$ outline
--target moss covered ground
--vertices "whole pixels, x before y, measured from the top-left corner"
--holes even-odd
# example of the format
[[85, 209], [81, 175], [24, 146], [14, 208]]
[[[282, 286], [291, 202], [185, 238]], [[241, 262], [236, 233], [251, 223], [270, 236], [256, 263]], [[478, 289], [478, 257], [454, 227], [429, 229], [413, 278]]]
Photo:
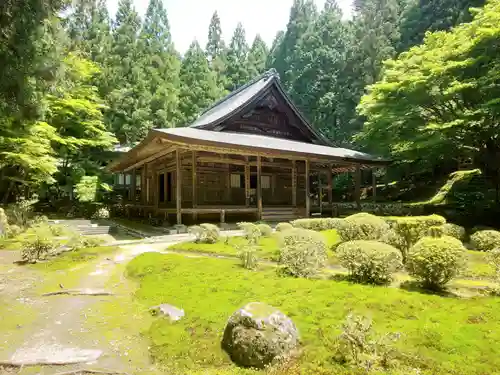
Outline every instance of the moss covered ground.
[[248, 302], [261, 301], [279, 308], [293, 319], [301, 332], [303, 353], [289, 368], [275, 370], [280, 374], [356, 374], [353, 370], [332, 361], [332, 341], [340, 332], [340, 327], [346, 316], [352, 312], [373, 318], [376, 333], [400, 332], [403, 336], [397, 346], [403, 355], [398, 367], [382, 372], [386, 374], [407, 374], [466, 375], [496, 374], [500, 365], [500, 298], [480, 297], [464, 299], [425, 294], [415, 291], [392, 288], [355, 285], [343, 281], [284, 278], [277, 276], [274, 268], [263, 268], [258, 271], [243, 270], [237, 261], [228, 259], [189, 258], [173, 254], [146, 253], [129, 262], [126, 273], [133, 279], [140, 282], [135, 297], [145, 308], [162, 303], [169, 303], [186, 310], [186, 318], [174, 324], [160, 318], [154, 320], [150, 328], [145, 332], [151, 341], [150, 351], [153, 358], [166, 368], [166, 373], [187, 374], [249, 374], [254, 372], [234, 367], [219, 346], [225, 323], [231, 314]]
[[[169, 250], [203, 253], [233, 256], [238, 255], [238, 247], [246, 244], [248, 242], [242, 237], [236, 236], [234, 237], [222, 237], [216, 244], [208, 244], [196, 243], [193, 241], [187, 241], [169, 246]], [[279, 233], [275, 233], [269, 237], [263, 237], [259, 240], [257, 255], [260, 259], [267, 260], [277, 260], [279, 256], [279, 241], [278, 239]], [[336, 230], [326, 230], [321, 232], [329, 249], [330, 249], [341, 240]], [[329, 256], [334, 260], [336, 259], [333, 252], [329, 250]]]

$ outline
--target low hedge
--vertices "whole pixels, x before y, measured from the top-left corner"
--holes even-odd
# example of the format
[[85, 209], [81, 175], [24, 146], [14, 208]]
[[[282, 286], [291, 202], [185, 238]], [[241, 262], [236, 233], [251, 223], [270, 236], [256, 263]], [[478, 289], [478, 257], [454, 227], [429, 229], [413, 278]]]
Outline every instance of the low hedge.
[[292, 226], [296, 228], [307, 229], [309, 230], [320, 231], [332, 229], [339, 229], [344, 223], [343, 219], [335, 218], [314, 218], [312, 219], [298, 219], [291, 222]]

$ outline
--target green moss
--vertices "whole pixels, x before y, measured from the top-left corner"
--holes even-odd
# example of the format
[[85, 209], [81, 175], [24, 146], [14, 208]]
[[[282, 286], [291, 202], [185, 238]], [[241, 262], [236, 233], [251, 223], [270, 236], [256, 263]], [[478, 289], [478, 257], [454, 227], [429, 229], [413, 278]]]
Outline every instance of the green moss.
[[118, 247], [107, 246], [109, 247], [104, 246], [100, 247], [88, 248], [74, 250], [63, 253], [44, 262], [37, 263], [29, 267], [39, 270], [48, 271], [53, 271], [66, 270], [96, 259], [100, 256], [112, 253], [116, 251]]
[[[184, 242], [172, 245], [168, 247], [169, 250], [223, 255], [232, 256], [238, 256], [238, 247], [247, 244], [247, 239], [237, 236], [235, 237], [231, 237], [223, 238], [214, 244], [204, 244], [191, 241]], [[261, 259], [266, 260], [278, 260], [279, 254], [278, 233], [274, 233], [271, 237], [261, 237], [258, 246], [257, 256]], [[326, 240], [327, 248], [330, 249], [336, 244], [340, 242], [340, 238], [336, 230], [332, 229], [332, 230], [321, 231]], [[336, 260], [335, 255], [331, 252], [329, 252], [329, 257], [332, 260]]]
[[435, 195], [428, 200], [423, 202], [418, 202], [421, 204], [439, 205], [448, 203], [447, 198], [448, 194], [453, 190], [455, 186], [468, 180], [476, 176], [481, 175], [481, 171], [478, 169], [471, 170], [457, 171], [450, 174], [448, 179], [445, 184], [441, 187]]
[[[220, 259], [188, 258], [172, 254], [168, 255], [150, 253], [139, 256], [128, 265], [129, 274], [138, 274], [137, 270], [150, 266], [162, 271], [143, 274], [138, 279], [141, 288], [134, 294], [145, 308], [161, 303], [170, 303], [185, 310], [186, 318], [173, 324], [164, 319], [155, 319], [147, 334], [151, 341], [151, 355], [175, 374], [213, 374], [238, 373], [220, 347], [220, 339], [226, 321], [233, 312], [250, 302], [257, 301], [266, 303], [279, 309], [293, 320], [301, 333], [303, 353], [297, 362], [295, 374], [351, 374], [352, 370], [333, 362], [330, 342], [340, 331], [341, 324], [350, 312], [372, 317], [376, 333], [400, 332], [404, 335], [397, 347], [405, 354], [402, 366], [421, 368], [421, 374], [462, 374], [475, 375], [495, 373], [500, 365], [500, 329], [500, 298], [473, 298], [469, 299], [447, 298], [393, 288], [365, 286], [327, 280], [313, 280], [278, 277], [272, 268], [257, 273], [242, 269], [237, 261]], [[412, 373], [409, 371], [396, 370], [384, 372], [390, 374]]]

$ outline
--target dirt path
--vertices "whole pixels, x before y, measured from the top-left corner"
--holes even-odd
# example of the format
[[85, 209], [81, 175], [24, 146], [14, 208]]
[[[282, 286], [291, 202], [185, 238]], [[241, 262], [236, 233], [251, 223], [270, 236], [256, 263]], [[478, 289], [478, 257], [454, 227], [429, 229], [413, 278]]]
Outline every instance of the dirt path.
[[[144, 244], [120, 247], [120, 251], [64, 272], [46, 273], [12, 264], [14, 253], [8, 252], [0, 252], [0, 301], [3, 305], [2, 315], [13, 315], [9, 325], [0, 325], [0, 361], [9, 361], [19, 364], [28, 364], [48, 362], [81, 362], [76, 364], [59, 366], [32, 366], [21, 368], [0, 368], [0, 374], [54, 374], [58, 372], [80, 369], [108, 370], [119, 373], [138, 374], [153, 374], [158, 372], [149, 361], [147, 343], [142, 339], [139, 331], [126, 331], [130, 326], [123, 327], [112, 321], [117, 316], [107, 316], [108, 306], [124, 307], [123, 314], [131, 313], [129, 308], [132, 298], [133, 287], [122, 276], [125, 263], [142, 252], [157, 251], [172, 242], [166, 242], [155, 246]], [[40, 285], [45, 284], [56, 285], [54, 278], [69, 280], [73, 274], [76, 279], [71, 288], [88, 288], [108, 291], [114, 294], [110, 296], [42, 296]], [[113, 327], [111, 334], [105, 328]]]

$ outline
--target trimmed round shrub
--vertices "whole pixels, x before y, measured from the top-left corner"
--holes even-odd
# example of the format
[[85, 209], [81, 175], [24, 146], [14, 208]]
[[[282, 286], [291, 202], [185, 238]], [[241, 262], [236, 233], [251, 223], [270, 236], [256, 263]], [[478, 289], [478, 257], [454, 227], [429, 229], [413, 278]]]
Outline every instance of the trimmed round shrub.
[[320, 233], [310, 230], [295, 228], [290, 230], [280, 233], [280, 255], [279, 260], [280, 268], [277, 270], [282, 274], [297, 277], [311, 277], [317, 274], [320, 270], [326, 266], [327, 258], [327, 248], [324, 237]]
[[335, 218], [315, 218], [311, 219], [298, 219], [291, 222], [292, 226], [296, 228], [309, 229], [309, 230], [320, 231], [332, 229], [339, 229], [340, 226], [343, 225], [343, 219]]
[[259, 224], [257, 224], [257, 226], [260, 231], [261, 235], [265, 237], [269, 237], [271, 236], [273, 232], [272, 228], [268, 225], [263, 223]]
[[466, 236], [466, 231], [464, 227], [451, 223], [447, 223], [442, 226], [443, 231], [443, 235], [453, 237], [461, 241], [464, 241]]
[[443, 226], [431, 226], [427, 231], [427, 236], [434, 237], [442, 237], [444, 234], [444, 230]]
[[425, 237], [419, 240], [409, 251], [406, 266], [409, 274], [419, 280], [425, 288], [433, 290], [438, 290], [443, 288], [447, 283], [461, 272], [464, 267], [466, 254], [463, 244], [455, 238], [447, 236], [437, 238], [433, 237]]
[[284, 222], [280, 223], [278, 223], [275, 228], [276, 231], [278, 232], [282, 232], [293, 229], [293, 227], [290, 223]]
[[495, 248], [500, 247], [500, 232], [493, 230], [483, 230], [474, 233], [470, 238], [470, 241], [472, 248], [481, 251], [489, 251]]
[[344, 219], [338, 229], [339, 234], [343, 242], [359, 240], [379, 240], [390, 228], [384, 219], [368, 213], [360, 213], [349, 216]]
[[219, 239], [220, 235], [220, 231], [218, 227], [214, 224], [204, 223], [205, 224], [200, 224], [201, 229], [202, 228], [203, 232], [201, 236], [201, 242], [204, 243], [212, 244], [216, 243]]
[[346, 242], [338, 246], [336, 253], [341, 265], [348, 269], [350, 278], [356, 282], [382, 285], [390, 283], [393, 279], [393, 273], [402, 268], [402, 259], [400, 251], [391, 245], [375, 241], [358, 240]]
[[254, 245], [258, 244], [259, 241], [262, 234], [258, 226], [258, 225], [248, 222], [240, 222], [236, 224], [244, 233], [245, 238], [248, 240], [249, 244], [253, 244]]

